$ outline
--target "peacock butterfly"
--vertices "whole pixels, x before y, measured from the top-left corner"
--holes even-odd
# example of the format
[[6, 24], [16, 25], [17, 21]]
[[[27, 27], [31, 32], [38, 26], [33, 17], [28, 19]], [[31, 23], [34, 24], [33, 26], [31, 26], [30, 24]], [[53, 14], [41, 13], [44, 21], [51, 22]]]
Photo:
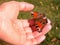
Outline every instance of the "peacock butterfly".
[[46, 17], [45, 14], [37, 12], [31, 12], [31, 14], [33, 18], [28, 20], [29, 24], [30, 28], [31, 26], [32, 32], [38, 31], [39, 33], [43, 31], [42, 30], [44, 27], [48, 22]]

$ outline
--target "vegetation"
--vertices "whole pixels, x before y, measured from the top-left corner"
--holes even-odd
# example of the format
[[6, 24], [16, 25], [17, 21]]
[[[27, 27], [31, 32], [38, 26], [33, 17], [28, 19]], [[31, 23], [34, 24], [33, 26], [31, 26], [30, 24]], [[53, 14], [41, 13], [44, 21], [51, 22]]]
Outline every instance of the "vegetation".
[[[43, 13], [45, 13], [47, 17], [51, 20], [52, 24], [52, 28], [51, 31], [46, 34], [46, 39], [40, 44], [38, 45], [60, 45], [60, 0], [15, 0], [17, 1], [21, 1], [19, 2], [23, 1], [31, 3], [35, 5], [35, 9], [32, 11], [37, 11]], [[28, 12], [21, 12], [18, 17], [19, 18], [24, 18], [22, 19], [26, 18], [26, 19], [30, 18], [32, 16], [27, 16], [31, 14]], [[0, 45], [7, 45], [7, 43], [3, 41], [0, 41]], [[7, 1], [11, 1], [9, 0], [0, 0], [0, 3], [6, 2]], [[29, 18], [27, 18], [27, 17], [28, 17]], [[3, 44], [3, 42], [4, 42], [4, 43]]]

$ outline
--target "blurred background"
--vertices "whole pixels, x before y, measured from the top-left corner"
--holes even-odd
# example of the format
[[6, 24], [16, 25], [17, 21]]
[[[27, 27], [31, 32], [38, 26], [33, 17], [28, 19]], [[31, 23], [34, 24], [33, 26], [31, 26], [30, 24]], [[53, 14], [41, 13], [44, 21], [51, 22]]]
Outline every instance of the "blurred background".
[[[51, 20], [52, 24], [52, 28], [51, 31], [46, 34], [46, 39], [40, 44], [37, 45], [60, 45], [60, 0], [14, 0], [16, 1], [20, 1], [18, 2], [24, 1], [29, 3], [33, 3], [31, 4], [35, 5], [35, 7], [33, 11], [37, 11], [43, 13], [45, 13], [47, 17]], [[31, 18], [31, 16], [28, 16], [31, 14], [28, 12], [21, 12], [18, 17], [20, 20], [21, 18], [24, 19], [26, 18], [27, 19]], [[0, 41], [0, 45], [12, 45], [8, 43], [1, 40]], [[12, 1], [10, 0], [0, 0], [0, 4], [4, 3], [5, 2]]]

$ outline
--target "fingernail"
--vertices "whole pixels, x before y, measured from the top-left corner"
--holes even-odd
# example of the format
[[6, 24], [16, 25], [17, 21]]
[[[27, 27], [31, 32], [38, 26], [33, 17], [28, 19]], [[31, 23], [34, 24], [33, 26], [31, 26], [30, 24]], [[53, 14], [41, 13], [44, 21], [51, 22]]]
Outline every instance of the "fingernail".
[[33, 9], [34, 7], [34, 5], [30, 4]]
[[52, 27], [50, 24], [48, 28], [51, 29]]
[[30, 4], [29, 5], [29, 9], [30, 7], [29, 11], [30, 10], [34, 9], [34, 5]]

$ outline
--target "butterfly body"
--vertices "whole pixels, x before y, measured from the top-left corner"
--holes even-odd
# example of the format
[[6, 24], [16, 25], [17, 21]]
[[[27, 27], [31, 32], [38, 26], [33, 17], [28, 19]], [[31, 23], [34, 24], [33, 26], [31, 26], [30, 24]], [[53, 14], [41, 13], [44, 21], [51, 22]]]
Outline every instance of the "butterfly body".
[[34, 17], [33, 18], [29, 20], [30, 26], [32, 30], [33, 33], [35, 31], [42, 32], [43, 29], [47, 23], [47, 19], [45, 15], [37, 12], [33, 12], [30, 14]]

